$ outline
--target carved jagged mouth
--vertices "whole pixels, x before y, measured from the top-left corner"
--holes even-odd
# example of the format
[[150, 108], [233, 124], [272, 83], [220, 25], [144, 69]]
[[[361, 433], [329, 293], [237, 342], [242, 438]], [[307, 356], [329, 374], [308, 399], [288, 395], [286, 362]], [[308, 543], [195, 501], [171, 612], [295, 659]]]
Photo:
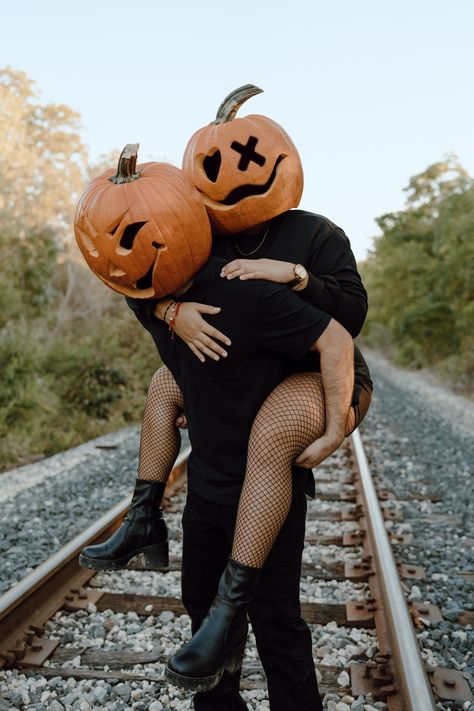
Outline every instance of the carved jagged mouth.
[[152, 287], [153, 272], [156, 264], [156, 260], [154, 260], [147, 273], [137, 280], [136, 285], [136, 289], [148, 289]]
[[212, 201], [227, 206], [234, 205], [247, 197], [252, 196], [261, 195], [267, 192], [271, 188], [276, 176], [278, 166], [287, 155], [282, 154], [277, 159], [271, 174], [267, 182], [262, 185], [254, 185], [246, 184], [233, 189], [222, 201]]
[[164, 244], [153, 242], [152, 244], [157, 251], [155, 258], [149, 269], [146, 274], [139, 278], [136, 283], [136, 288], [141, 290], [150, 289], [152, 286], [153, 274], [159, 258], [159, 253], [161, 250], [166, 248]]

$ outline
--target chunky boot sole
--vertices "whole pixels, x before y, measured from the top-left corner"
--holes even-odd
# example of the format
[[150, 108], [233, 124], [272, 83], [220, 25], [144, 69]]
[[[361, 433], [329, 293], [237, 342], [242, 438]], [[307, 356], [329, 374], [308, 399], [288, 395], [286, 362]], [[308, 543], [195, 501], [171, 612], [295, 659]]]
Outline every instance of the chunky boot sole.
[[156, 570], [165, 572], [169, 570], [169, 550], [168, 541], [164, 542], [142, 547], [137, 549], [118, 559], [110, 559], [92, 558], [81, 553], [79, 557], [79, 563], [81, 567], [98, 570], [108, 571], [112, 571], [129, 568], [144, 570]]
[[195, 692], [210, 691], [218, 685], [225, 670], [232, 674], [241, 669], [243, 658], [243, 651], [239, 649], [239, 652], [229, 659], [214, 675], [206, 677], [194, 677], [184, 676], [176, 672], [166, 665], [165, 670], [165, 679], [170, 683], [178, 687]]

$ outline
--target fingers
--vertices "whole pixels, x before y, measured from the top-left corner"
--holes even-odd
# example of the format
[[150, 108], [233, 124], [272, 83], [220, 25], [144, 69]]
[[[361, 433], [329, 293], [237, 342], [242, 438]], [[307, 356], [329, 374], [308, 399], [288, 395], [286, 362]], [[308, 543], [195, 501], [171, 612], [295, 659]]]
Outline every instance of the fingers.
[[211, 305], [200, 304], [198, 310], [201, 313], [205, 313], [209, 314], [214, 315], [220, 312], [221, 308], [220, 307], [210, 306]]
[[205, 362], [205, 359], [201, 352], [198, 349], [193, 343], [189, 343], [187, 344], [197, 358], [203, 363]]
[[187, 429], [188, 425], [186, 416], [183, 412], [176, 420], [175, 422], [175, 426], [181, 429]]
[[320, 456], [322, 453], [320, 447], [314, 443], [312, 443], [299, 455], [295, 461], [295, 464], [304, 468], [311, 468], [319, 463], [325, 458]]
[[245, 280], [256, 279], [262, 279], [263, 277], [262, 273], [256, 272], [251, 272], [249, 273], [244, 273], [239, 276], [239, 279], [243, 281]]
[[[220, 360], [221, 357], [226, 358], [228, 354], [219, 343], [215, 342], [204, 334], [200, 334], [200, 336], [193, 341], [187, 341], [187, 344], [194, 354], [201, 362], [205, 362], [204, 356], [206, 355], [216, 361]], [[222, 333], [221, 335], [226, 338]], [[231, 343], [226, 339], [229, 344]]]
[[227, 271], [225, 274], [221, 274], [221, 276], [226, 276], [227, 280], [231, 280], [240, 276], [244, 274], [244, 270], [241, 268], [237, 268], [230, 272]]
[[[221, 340], [225, 345], [230, 346], [231, 342], [228, 337], [217, 329], [211, 326], [205, 321], [203, 319], [202, 324], [203, 333], [213, 339]], [[217, 314], [221, 311], [221, 307], [218, 307], [206, 305], [199, 305], [199, 311], [201, 314], [205, 313], [213, 315]], [[224, 357], [228, 354], [215, 343], [211, 347], [209, 343], [207, 345]]]
[[305, 468], [310, 468], [315, 465], [310, 463], [312, 458], [311, 458], [308, 452], [308, 450], [304, 450], [295, 461], [295, 465]]
[[250, 264], [252, 260], [234, 260], [226, 265], [222, 268], [220, 276], [228, 279], [229, 280], [233, 279], [250, 270], [251, 268]]
[[210, 328], [206, 328], [205, 333], [210, 337], [214, 339], [217, 339], [223, 342], [226, 345], [230, 347], [231, 343], [230, 339], [221, 332], [213, 327], [208, 327]]
[[242, 280], [267, 278], [267, 275], [260, 269], [257, 270], [257, 266], [261, 266], [265, 260], [247, 260], [235, 260], [224, 266], [221, 271], [220, 276], [230, 280], [237, 278]]
[[[219, 354], [215, 352], [207, 345], [202, 341], [196, 341], [196, 347], [200, 350], [201, 354], [206, 355], [215, 361], [217, 361], [220, 359]], [[214, 345], [210, 338], [209, 341]]]

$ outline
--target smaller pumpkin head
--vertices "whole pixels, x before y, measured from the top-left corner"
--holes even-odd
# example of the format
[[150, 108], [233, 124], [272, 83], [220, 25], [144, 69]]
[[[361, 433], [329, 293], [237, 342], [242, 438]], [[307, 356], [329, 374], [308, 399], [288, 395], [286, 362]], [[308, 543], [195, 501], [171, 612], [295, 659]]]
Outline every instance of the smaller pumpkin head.
[[117, 171], [109, 170], [92, 180], [78, 202], [74, 226], [77, 243], [89, 267], [108, 286], [121, 294], [138, 298], [158, 298], [172, 293], [185, 285], [208, 259], [211, 245], [211, 229], [206, 211], [198, 192], [181, 170], [169, 164], [152, 162], [136, 165], [139, 144], [127, 144], [120, 157]]
[[247, 99], [263, 91], [254, 85], [245, 85], [228, 95], [219, 108], [215, 121], [194, 134], [187, 145], [183, 159], [183, 169], [201, 193], [213, 225], [222, 233], [235, 233], [266, 221], [299, 204], [303, 187], [303, 173], [299, 154], [291, 139], [283, 128], [269, 118], [261, 115], [252, 115], [242, 118], [235, 118], [238, 109]]

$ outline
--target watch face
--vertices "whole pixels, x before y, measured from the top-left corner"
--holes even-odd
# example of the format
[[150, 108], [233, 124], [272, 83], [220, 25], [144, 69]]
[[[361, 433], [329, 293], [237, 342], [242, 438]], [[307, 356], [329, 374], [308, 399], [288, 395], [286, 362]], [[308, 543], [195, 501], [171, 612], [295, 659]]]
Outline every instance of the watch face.
[[306, 278], [307, 272], [304, 266], [303, 266], [299, 264], [297, 265], [296, 265], [294, 270], [296, 275], [300, 280], [304, 280]]

